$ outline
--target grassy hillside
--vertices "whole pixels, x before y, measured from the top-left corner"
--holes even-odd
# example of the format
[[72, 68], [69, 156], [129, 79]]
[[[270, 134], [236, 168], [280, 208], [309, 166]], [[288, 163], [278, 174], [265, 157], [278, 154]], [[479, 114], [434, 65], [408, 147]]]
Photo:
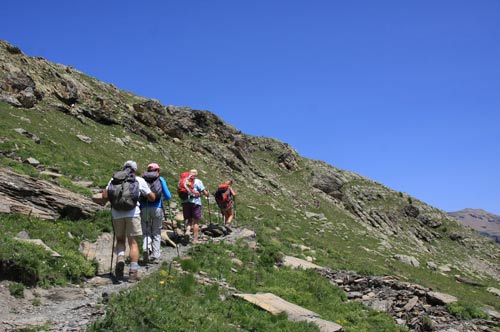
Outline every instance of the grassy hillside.
[[[87, 196], [103, 188], [113, 172], [129, 159], [137, 160], [141, 172], [150, 161], [159, 163], [173, 193], [179, 172], [196, 167], [204, 183], [212, 191], [226, 178], [234, 179], [237, 193], [237, 224], [256, 230], [259, 248], [257, 252], [238, 245], [213, 244], [198, 247], [192, 254], [191, 272], [206, 271], [211, 278], [222, 278], [245, 292], [270, 291], [320, 313], [324, 318], [339, 322], [350, 331], [399, 331], [390, 318], [346, 301], [345, 296], [314, 273], [284, 269], [275, 270], [274, 263], [282, 254], [312, 258], [317, 264], [334, 269], [352, 270], [369, 275], [395, 275], [402, 279], [457, 296], [461, 300], [477, 305], [488, 305], [500, 310], [500, 300], [485, 290], [488, 286], [500, 288], [500, 247], [463, 227], [444, 213], [404, 193], [397, 192], [361, 176], [314, 160], [302, 158], [288, 145], [273, 139], [245, 135], [210, 112], [161, 105], [103, 83], [70, 68], [19, 54], [10, 54], [2, 46], [0, 56], [9, 63], [0, 69], [0, 79], [5, 80], [17, 70], [27, 72], [43, 95], [33, 108], [16, 107], [0, 101], [0, 166], [20, 173], [53, 181], [64, 187]], [[150, 330], [160, 330], [182, 326], [179, 330], [232, 331], [237, 324], [243, 330], [268, 330], [270, 325], [283, 331], [314, 331], [317, 327], [287, 322], [283, 317], [270, 317], [251, 306], [229, 296], [223, 288], [197, 285], [189, 275], [179, 275], [165, 268], [136, 289], [113, 300], [106, 320], [96, 324], [95, 329], [123, 329], [121, 317], [133, 314], [141, 315], [139, 322]], [[46, 285], [76, 282], [96, 271], [78, 255], [78, 241], [85, 239], [93, 240], [100, 231], [109, 231], [109, 214], [101, 213], [94, 220], [48, 222], [15, 215], [0, 215], [0, 260], [11, 261], [36, 271], [40, 283]], [[12, 243], [11, 238], [23, 229], [81, 263], [82, 269], [68, 268], [43, 256], [38, 249]], [[394, 259], [394, 254], [411, 255], [420, 262], [417, 268]], [[231, 273], [229, 260], [236, 255], [245, 264], [237, 274]], [[76, 87], [75, 97], [68, 102], [58, 91], [72, 84]], [[21, 128], [40, 138], [40, 144], [14, 130]], [[41, 170], [56, 170], [63, 176], [53, 179], [41, 174]], [[456, 274], [483, 285], [479, 287], [456, 281]], [[40, 161], [41, 166], [36, 168], [23, 162], [30, 156]], [[185, 308], [195, 308], [196, 315], [189, 318], [184, 314]], [[79, 186], [79, 180], [91, 181], [94, 188]], [[448, 265], [451, 273], [429, 267]], [[77, 135], [89, 136], [91, 143], [83, 142]], [[35, 261], [45, 259], [50, 263], [38, 266]], [[152, 297], [157, 301], [153, 309], [147, 300]], [[72, 234], [73, 240], [65, 239], [68, 233]], [[142, 311], [127, 310], [139, 307]]]

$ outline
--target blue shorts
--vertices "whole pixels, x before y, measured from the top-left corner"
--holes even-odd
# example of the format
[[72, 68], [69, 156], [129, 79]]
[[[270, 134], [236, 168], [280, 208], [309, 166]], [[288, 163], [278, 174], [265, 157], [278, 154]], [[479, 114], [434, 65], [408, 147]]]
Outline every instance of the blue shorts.
[[189, 219], [193, 219], [200, 220], [202, 217], [202, 206], [194, 203], [188, 202], [184, 203], [182, 203], [183, 211], [183, 216], [185, 220]]

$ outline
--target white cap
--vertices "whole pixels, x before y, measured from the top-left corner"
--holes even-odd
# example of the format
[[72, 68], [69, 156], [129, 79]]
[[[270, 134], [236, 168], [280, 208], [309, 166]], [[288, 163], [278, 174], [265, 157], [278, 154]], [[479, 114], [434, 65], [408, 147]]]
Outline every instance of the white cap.
[[137, 164], [136, 162], [132, 160], [129, 160], [124, 163], [124, 168], [130, 167], [131, 169], [136, 170], [138, 169]]

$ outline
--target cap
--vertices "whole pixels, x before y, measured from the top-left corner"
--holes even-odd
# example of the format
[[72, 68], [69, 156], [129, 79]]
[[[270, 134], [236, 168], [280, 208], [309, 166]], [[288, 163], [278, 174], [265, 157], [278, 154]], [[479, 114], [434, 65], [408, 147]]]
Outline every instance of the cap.
[[147, 167], [148, 171], [152, 171], [159, 170], [160, 168], [158, 164], [156, 163], [150, 163]]
[[137, 168], [137, 164], [136, 162], [132, 160], [129, 160], [124, 163], [124, 168], [130, 167], [131, 169], [136, 170], [137, 170], [138, 166]]

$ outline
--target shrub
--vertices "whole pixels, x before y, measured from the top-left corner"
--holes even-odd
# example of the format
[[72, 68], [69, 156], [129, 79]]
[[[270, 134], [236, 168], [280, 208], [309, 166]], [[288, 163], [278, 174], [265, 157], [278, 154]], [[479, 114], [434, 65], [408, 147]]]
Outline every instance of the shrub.
[[7, 51], [12, 54], [22, 54], [22, 52], [20, 48], [16, 46], [10, 45], [7, 46]]
[[13, 282], [9, 284], [9, 289], [10, 295], [15, 297], [18, 298], [24, 298], [24, 290], [25, 288], [23, 284], [21, 283], [15, 282]]
[[446, 305], [447, 310], [453, 315], [457, 317], [462, 319], [467, 320], [478, 318], [487, 319], [488, 315], [484, 312], [477, 306], [473, 304], [469, 303], [461, 302], [456, 302], [458, 303], [453, 303]]

